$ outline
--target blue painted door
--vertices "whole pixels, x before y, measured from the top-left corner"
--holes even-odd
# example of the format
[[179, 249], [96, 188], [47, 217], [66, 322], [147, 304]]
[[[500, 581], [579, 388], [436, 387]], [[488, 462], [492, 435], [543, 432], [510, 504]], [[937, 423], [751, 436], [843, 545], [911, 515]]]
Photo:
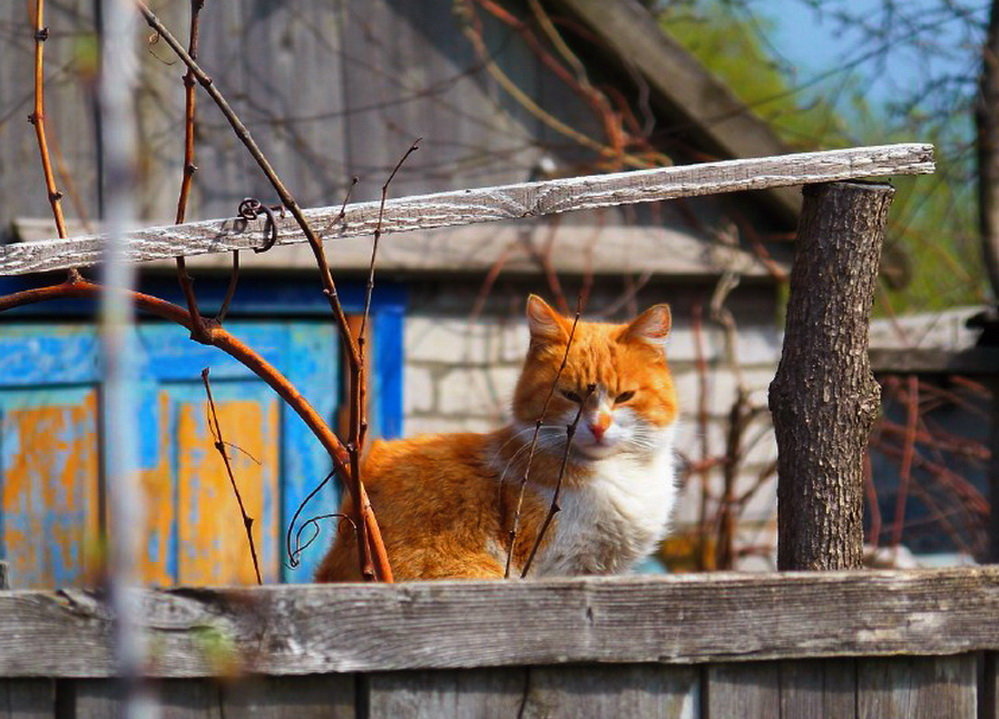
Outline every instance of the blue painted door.
[[[208, 367], [223, 436], [248, 513], [254, 518], [253, 530], [263, 581], [308, 582], [332, 534], [330, 520], [318, 524], [323, 534], [300, 556], [301, 564], [292, 570], [286, 554], [285, 532], [298, 506], [330, 470], [330, 460], [298, 416], [251, 372], [219, 350], [192, 342], [183, 327], [144, 321], [138, 331], [140, 394], [136, 415], [141, 437], [141, 480], [147, 507], [142, 575], [150, 585], [254, 583], [253, 565], [238, 507], [208, 423], [201, 369]], [[101, 530], [106, 524], [98, 452], [99, 368], [97, 334], [91, 323], [57, 318], [53, 321], [19, 321], [0, 324], [0, 557], [9, 561], [13, 587], [22, 588], [93, 584], [102, 561]], [[310, 304], [295, 317], [245, 318], [228, 321], [225, 326], [285, 373], [323, 416], [334, 423], [341, 387], [340, 352], [331, 319]], [[373, 314], [373, 384], [371, 417], [375, 435], [395, 436], [401, 419], [401, 302], [379, 302]], [[311, 500], [299, 521], [336, 511], [339, 497], [332, 482]]]

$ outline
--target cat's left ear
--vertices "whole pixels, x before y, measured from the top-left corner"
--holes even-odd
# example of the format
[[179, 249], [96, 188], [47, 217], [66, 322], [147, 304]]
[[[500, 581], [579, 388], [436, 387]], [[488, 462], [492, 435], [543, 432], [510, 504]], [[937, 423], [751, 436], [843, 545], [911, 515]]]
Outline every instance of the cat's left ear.
[[671, 328], [671, 312], [668, 304], [658, 304], [649, 308], [629, 324], [620, 335], [622, 340], [633, 339], [643, 341], [660, 348], [664, 348]]
[[532, 342], [546, 343], [566, 340], [567, 336], [564, 319], [539, 296], [531, 294], [527, 302], [527, 316]]

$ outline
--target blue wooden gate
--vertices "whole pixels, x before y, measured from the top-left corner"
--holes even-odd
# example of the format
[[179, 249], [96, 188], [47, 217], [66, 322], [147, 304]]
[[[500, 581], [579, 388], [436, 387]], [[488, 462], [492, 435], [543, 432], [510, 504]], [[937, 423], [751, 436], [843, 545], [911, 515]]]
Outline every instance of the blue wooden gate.
[[[230, 584], [256, 581], [237, 505], [209, 428], [201, 370], [208, 366], [223, 433], [248, 512], [253, 518], [256, 544], [265, 581], [309, 581], [331, 535], [329, 524], [295, 570], [288, 565], [284, 533], [298, 506], [330, 469], [329, 458], [296, 414], [247, 369], [218, 350], [192, 342], [182, 327], [158, 322], [143, 322], [138, 329], [140, 402], [135, 411], [141, 438], [141, 482], [147, 502], [143, 579], [152, 584]], [[101, 564], [103, 528], [106, 523], [98, 452], [100, 380], [97, 334], [91, 321], [78, 318], [82, 305], [71, 303], [0, 318], [0, 556], [9, 562], [14, 587], [47, 587], [94, 583]], [[341, 390], [340, 351], [324, 297], [310, 287], [273, 282], [254, 286], [256, 291], [235, 304], [226, 327], [286, 374], [322, 415], [334, 423]], [[401, 420], [403, 294], [391, 286], [381, 290], [372, 311], [373, 433], [398, 436]], [[339, 494], [331, 483], [302, 514], [306, 518], [335, 511]], [[220, 287], [199, 288], [208, 306]], [[347, 290], [348, 309], [357, 309], [358, 293]], [[172, 288], [159, 286], [151, 291], [170, 296]], [[38, 313], [56, 312], [43, 322]]]

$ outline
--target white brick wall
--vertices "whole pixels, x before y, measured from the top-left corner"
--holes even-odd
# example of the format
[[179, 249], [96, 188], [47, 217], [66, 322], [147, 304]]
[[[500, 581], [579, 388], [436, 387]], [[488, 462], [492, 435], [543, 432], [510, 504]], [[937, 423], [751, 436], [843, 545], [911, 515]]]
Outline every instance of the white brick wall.
[[[413, 315], [406, 319], [405, 430], [407, 434], [490, 430], [502, 424], [509, 417], [509, 403], [530, 340], [525, 323], [518, 317], [502, 320], [490, 316], [474, 320]], [[702, 431], [696, 420], [699, 390], [694, 335], [689, 326], [678, 322], [667, 348], [680, 400], [681, 416], [678, 446], [682, 454], [694, 462], [701, 458], [699, 435]], [[718, 456], [725, 451], [727, 417], [736, 396], [737, 378], [725, 360], [724, 334], [708, 322], [703, 333], [703, 352], [708, 364], [707, 431], [711, 456]], [[742, 380], [751, 393], [750, 401], [765, 406], [767, 387], [772, 380], [780, 350], [780, 333], [771, 326], [740, 327], [736, 351], [743, 367]], [[740, 493], [754, 481], [762, 469], [776, 458], [776, 445], [769, 430], [746, 453], [738, 483]], [[772, 479], [750, 500], [742, 518], [755, 524], [773, 525], [776, 508], [776, 484]], [[701, 480], [693, 478], [683, 493], [674, 521], [690, 525], [698, 520]], [[749, 428], [743, 441], [748, 442], [770, 425], [766, 413]], [[717, 494], [721, 488], [721, 471], [717, 468], [711, 472], [711, 491]]]
[[968, 318], [980, 312], [984, 308], [975, 306], [958, 308], [950, 310], [888, 319], [878, 319], [871, 322], [870, 331], [870, 346], [876, 348], [890, 347], [936, 348], [958, 350], [973, 346], [977, 339], [978, 331], [968, 329], [965, 325]]

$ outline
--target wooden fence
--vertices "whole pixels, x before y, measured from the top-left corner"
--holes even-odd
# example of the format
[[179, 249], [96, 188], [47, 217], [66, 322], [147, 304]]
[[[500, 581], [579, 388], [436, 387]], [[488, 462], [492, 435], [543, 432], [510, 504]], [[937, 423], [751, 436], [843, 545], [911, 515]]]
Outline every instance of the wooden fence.
[[[589, 578], [538, 581], [417, 583], [396, 585], [284, 586], [223, 590], [194, 589], [150, 590], [144, 596], [143, 614], [149, 631], [150, 675], [155, 677], [165, 716], [178, 719], [209, 717], [637, 717], [967, 718], [996, 717], [999, 633], [999, 568], [904, 572], [851, 572]], [[110, 617], [102, 599], [87, 590], [0, 592], [0, 677], [0, 717], [110, 717], [116, 705]]]
[[[141, 612], [147, 630], [149, 666], [167, 717], [629, 716], [698, 717], [997, 717], [997, 656], [999, 641], [999, 569], [908, 572], [851, 572], [592, 578], [539, 581], [414, 583], [399, 585], [279, 586], [224, 590], [193, 588], [146, 591]], [[932, 148], [925, 145], [896, 145], [720, 163], [452, 192], [390, 201], [381, 224], [385, 232], [524, 217], [633, 202], [933, 170]], [[109, 647], [114, 620], [103, 597], [85, 590], [0, 591], [0, 717], [106, 717], [116, 713], [115, 663]], [[263, 222], [222, 220], [135, 231], [129, 236], [132, 260], [157, 259], [252, 247], [261, 241]], [[91, 265], [99, 259], [100, 237], [0, 246], [0, 275]], [[325, 239], [371, 233], [378, 219], [376, 203], [313, 210], [310, 218]], [[278, 222], [279, 244], [302, 241], [290, 220]]]

